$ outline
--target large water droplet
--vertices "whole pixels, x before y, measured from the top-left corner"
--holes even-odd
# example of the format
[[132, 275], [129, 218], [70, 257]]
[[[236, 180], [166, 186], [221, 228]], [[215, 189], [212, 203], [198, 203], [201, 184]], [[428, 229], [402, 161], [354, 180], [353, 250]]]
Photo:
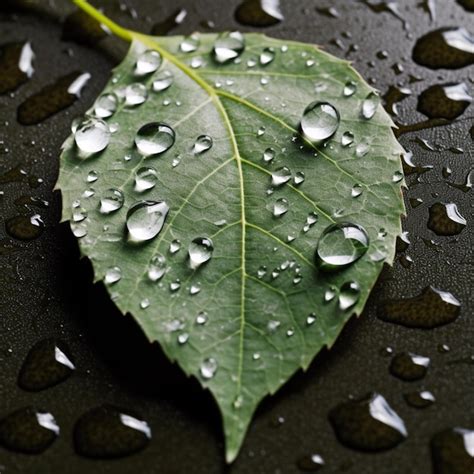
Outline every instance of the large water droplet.
[[213, 144], [212, 136], [211, 138], [209, 135], [200, 135], [196, 140], [193, 150], [195, 154], [201, 154], [205, 152], [211, 148]]
[[117, 189], [111, 188], [105, 192], [100, 200], [100, 205], [99, 209], [102, 214], [109, 214], [118, 210], [123, 206], [124, 200], [124, 196], [122, 192]]
[[408, 352], [404, 352], [396, 355], [392, 360], [390, 366], [390, 370], [391, 374], [405, 381], [415, 381], [424, 378], [427, 372], [430, 362], [430, 358]]
[[365, 254], [369, 246], [369, 238], [364, 228], [358, 225], [349, 223], [339, 223], [331, 225], [324, 230], [319, 240], [316, 251], [316, 263], [321, 270], [328, 271], [338, 270], [346, 267], [355, 262]]
[[429, 212], [428, 228], [440, 236], [451, 236], [459, 234], [467, 225], [466, 219], [461, 215], [455, 203], [435, 203], [430, 207]]
[[393, 448], [407, 437], [407, 431], [403, 421], [389, 405], [384, 397], [376, 392], [364, 398], [343, 403], [331, 410], [329, 418], [338, 438], [344, 445], [365, 451], [381, 451]]
[[160, 92], [165, 90], [169, 88], [172, 84], [174, 80], [173, 74], [168, 70], [163, 70], [155, 75], [152, 84], [152, 88], [154, 92]]
[[306, 138], [312, 142], [317, 143], [324, 141], [333, 136], [339, 127], [340, 119], [339, 113], [336, 108], [329, 103], [325, 102], [319, 102], [315, 101], [306, 107], [301, 122], [301, 128]]
[[128, 210], [127, 215], [126, 224], [130, 239], [135, 242], [142, 242], [150, 240], [157, 236], [164, 224], [169, 208], [165, 201], [142, 201], [135, 204]]
[[147, 274], [150, 281], [155, 282], [161, 279], [165, 273], [167, 268], [166, 267], [166, 258], [162, 255], [155, 255], [151, 260], [149, 264]]
[[340, 289], [339, 294], [339, 307], [343, 312], [351, 308], [356, 304], [359, 299], [360, 295], [360, 288], [358, 283], [354, 281], [350, 281], [343, 284]]
[[110, 131], [108, 125], [103, 120], [91, 117], [77, 126], [74, 136], [76, 144], [80, 150], [86, 153], [97, 153], [104, 150], [108, 146], [110, 139]]
[[135, 185], [134, 189], [138, 192], [142, 192], [154, 188], [158, 180], [157, 172], [155, 168], [151, 167], [142, 167], [136, 172], [135, 179]]
[[285, 198], [280, 198], [274, 203], [273, 208], [273, 214], [275, 217], [279, 217], [286, 213], [288, 211], [289, 207], [289, 203], [287, 199]]
[[135, 143], [140, 153], [146, 156], [160, 154], [172, 147], [175, 141], [175, 132], [170, 126], [164, 123], [156, 122], [152, 122], [143, 126], [139, 129], [135, 138]]
[[206, 358], [202, 363], [200, 367], [200, 372], [203, 378], [205, 379], [209, 379], [213, 378], [217, 370], [218, 366], [217, 361], [213, 358]]
[[216, 40], [214, 44], [213, 51], [215, 60], [220, 63], [225, 63], [234, 59], [238, 57], [242, 53], [245, 48], [245, 40], [243, 36], [240, 32], [234, 31], [235, 32], [224, 33], [219, 36]]
[[272, 172], [271, 177], [271, 182], [273, 186], [280, 186], [286, 183], [290, 180], [292, 175], [290, 170], [286, 167], [281, 167]]
[[94, 106], [94, 111], [96, 116], [100, 118], [107, 118], [112, 116], [116, 112], [118, 104], [118, 100], [116, 95], [112, 93], [105, 93], [100, 96], [97, 100]]
[[374, 92], [370, 92], [363, 101], [362, 105], [361, 114], [364, 119], [368, 120], [372, 118], [375, 114], [380, 103], [380, 97]]
[[191, 269], [196, 269], [204, 263], [210, 260], [214, 249], [212, 241], [209, 239], [204, 237], [200, 237], [194, 239], [190, 244], [188, 250], [190, 265]]

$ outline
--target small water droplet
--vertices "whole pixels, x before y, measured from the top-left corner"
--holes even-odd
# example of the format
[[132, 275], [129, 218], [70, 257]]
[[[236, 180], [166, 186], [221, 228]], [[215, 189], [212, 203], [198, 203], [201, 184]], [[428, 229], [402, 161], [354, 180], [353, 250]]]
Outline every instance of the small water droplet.
[[216, 40], [214, 44], [213, 51], [215, 60], [219, 63], [225, 63], [235, 59], [239, 57], [245, 48], [245, 40], [243, 35], [237, 31], [233, 31], [235, 32], [224, 33], [219, 36]]
[[213, 143], [212, 137], [208, 135], [200, 135], [196, 140], [193, 151], [194, 151], [194, 154], [201, 154], [207, 151], [212, 147]]
[[343, 284], [340, 289], [339, 294], [339, 307], [343, 312], [351, 308], [358, 302], [360, 295], [360, 288], [358, 283], [354, 281], [350, 281]]
[[351, 193], [351, 197], [355, 198], [360, 196], [362, 194], [363, 190], [362, 185], [359, 184], [355, 184], [352, 188]]
[[199, 283], [197, 283], [190, 286], [189, 293], [192, 295], [198, 294], [201, 290], [201, 284]]
[[150, 261], [148, 268], [147, 274], [150, 281], [155, 282], [161, 279], [165, 273], [167, 268], [166, 267], [166, 258], [162, 255], [154, 255]]
[[430, 406], [435, 402], [435, 397], [430, 391], [422, 390], [418, 391], [411, 392], [404, 394], [405, 401], [411, 406], [417, 408], [426, 408]]
[[172, 84], [174, 80], [173, 74], [168, 70], [163, 70], [153, 77], [152, 88], [154, 92], [160, 92], [165, 90], [169, 88]]
[[392, 182], [397, 183], [401, 182], [403, 179], [403, 173], [401, 171], [397, 171], [393, 174], [392, 178]]
[[301, 457], [297, 462], [297, 466], [299, 470], [307, 472], [314, 472], [318, 471], [324, 467], [325, 463], [324, 459], [318, 454], [313, 454]]
[[173, 292], [175, 292], [179, 290], [181, 286], [180, 280], [178, 279], [174, 280], [176, 281], [170, 283], [170, 290]]
[[313, 325], [315, 323], [316, 319], [316, 314], [314, 313], [312, 313], [308, 315], [306, 319], [306, 324], [309, 326]]
[[171, 254], [173, 254], [177, 253], [181, 248], [181, 244], [180, 240], [176, 239], [175, 239], [170, 243], [169, 250]]
[[124, 196], [122, 192], [118, 189], [110, 188], [104, 193], [100, 200], [100, 206], [99, 211], [103, 214], [109, 214], [117, 211], [123, 207], [124, 201]]
[[215, 375], [217, 371], [218, 366], [217, 361], [213, 358], [206, 358], [201, 364], [200, 368], [200, 372], [203, 378], [208, 380], [213, 378]]
[[294, 177], [293, 180], [295, 186], [297, 186], [303, 183], [305, 179], [305, 175], [304, 172], [299, 171], [297, 172], [296, 172]]
[[286, 333], [287, 337], [291, 337], [293, 336], [295, 332], [294, 329], [290, 328], [291, 329], [288, 329]]
[[332, 286], [327, 289], [326, 290], [324, 294], [324, 302], [326, 303], [332, 301], [335, 297], [337, 293], [337, 288], [333, 286]]
[[211, 240], [204, 237], [196, 238], [190, 243], [188, 250], [189, 259], [191, 268], [196, 269], [202, 265], [203, 263], [207, 262], [211, 259], [214, 248]]
[[175, 141], [175, 132], [170, 126], [164, 123], [156, 122], [152, 122], [143, 126], [139, 129], [135, 138], [135, 143], [140, 153], [146, 156], [160, 154], [172, 147]]
[[308, 105], [305, 110], [301, 122], [301, 128], [303, 133], [307, 139], [314, 143], [322, 142], [333, 136], [339, 127], [340, 119], [339, 113], [335, 107], [329, 103], [325, 102], [319, 102], [315, 101]]
[[362, 105], [361, 114], [364, 119], [369, 120], [374, 116], [380, 103], [380, 99], [379, 95], [374, 92], [370, 92], [363, 101]]
[[350, 145], [354, 142], [354, 137], [353, 133], [346, 131], [348, 132], [344, 132], [341, 138], [341, 145], [344, 147], [346, 147]]
[[135, 179], [135, 185], [134, 189], [138, 192], [143, 192], [147, 190], [152, 189], [156, 184], [158, 180], [157, 172], [155, 168], [149, 167], [142, 167], [136, 172]]
[[92, 170], [88, 173], [86, 180], [89, 184], [90, 183], [97, 181], [98, 177], [98, 173], [96, 171]]
[[455, 203], [434, 203], [429, 209], [429, 213], [428, 228], [440, 236], [452, 236], [461, 233], [467, 224], [466, 220], [460, 213]]
[[140, 83], [134, 83], [127, 86], [125, 90], [125, 104], [128, 106], [137, 106], [143, 104], [146, 100], [148, 96], [148, 92], [147, 91], [146, 86]]
[[150, 306], [150, 300], [148, 298], [144, 298], [146, 299], [141, 300], [140, 305], [141, 310], [146, 309]]
[[357, 90], [357, 84], [353, 81], [347, 81], [345, 85], [343, 90], [343, 94], [345, 97], [349, 97], [353, 95]]
[[121, 269], [117, 266], [115, 266], [108, 269], [105, 274], [104, 281], [104, 282], [109, 285], [119, 282], [122, 277], [122, 273]]
[[142, 76], [150, 74], [156, 71], [160, 66], [162, 62], [162, 58], [159, 52], [155, 50], [148, 50], [139, 55], [135, 67], [135, 74], [138, 76]]
[[430, 358], [408, 352], [404, 352], [396, 355], [392, 360], [390, 366], [390, 370], [391, 374], [405, 381], [415, 381], [424, 378], [427, 372], [428, 367], [430, 363]]
[[196, 324], [201, 325], [202, 325], [206, 324], [208, 320], [208, 316], [206, 312], [204, 311], [200, 311], [202, 312], [199, 312], [196, 318]]
[[116, 112], [118, 104], [118, 100], [116, 95], [112, 93], [105, 93], [100, 96], [97, 100], [94, 106], [94, 111], [96, 116], [100, 118], [107, 118], [112, 116]]
[[126, 225], [130, 240], [134, 242], [142, 242], [150, 240], [154, 238], [158, 235], [162, 228], [169, 210], [168, 205], [163, 201], [141, 201], [134, 204], [127, 212]]
[[182, 345], [186, 344], [188, 342], [189, 338], [189, 334], [187, 333], [183, 333], [179, 334], [177, 339], [179, 344]]
[[74, 135], [74, 137], [76, 144], [80, 150], [86, 153], [97, 153], [104, 150], [108, 146], [110, 139], [110, 131], [108, 125], [103, 120], [91, 117], [77, 125]]
[[357, 158], [361, 158], [365, 156], [369, 152], [370, 148], [369, 144], [365, 142], [360, 142], [362, 143], [357, 144], [355, 152], [355, 154]]
[[290, 180], [292, 175], [290, 169], [285, 166], [286, 167], [281, 167], [272, 172], [271, 177], [271, 184], [274, 186], [280, 186], [286, 183]]
[[199, 47], [200, 43], [199, 36], [196, 34], [192, 34], [192, 35], [185, 37], [182, 42], [181, 42], [179, 47], [182, 52], [187, 53], [195, 52]]
[[270, 47], [265, 47], [267, 48], [264, 48], [259, 58], [260, 65], [265, 66], [271, 63], [275, 58], [276, 54], [274, 48]]
[[273, 214], [275, 217], [279, 217], [283, 215], [288, 211], [289, 207], [289, 203], [287, 199], [285, 198], [280, 198], [274, 203], [273, 208]]
[[270, 147], [265, 150], [263, 154], [263, 158], [264, 162], [268, 163], [272, 161], [275, 158], [276, 154], [275, 150], [274, 149]]

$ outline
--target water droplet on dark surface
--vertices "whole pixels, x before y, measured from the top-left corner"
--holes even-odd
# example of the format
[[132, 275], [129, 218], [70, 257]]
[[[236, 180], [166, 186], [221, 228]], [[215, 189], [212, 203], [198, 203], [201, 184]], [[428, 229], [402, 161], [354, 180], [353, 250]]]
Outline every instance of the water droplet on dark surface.
[[429, 209], [429, 213], [428, 228], [440, 236], [448, 236], [459, 235], [466, 226], [466, 220], [459, 212], [455, 203], [434, 203]]
[[411, 407], [422, 409], [426, 408], [430, 406], [435, 402], [435, 397], [430, 391], [422, 390], [418, 391], [411, 392], [404, 394], [404, 398], [408, 405], [413, 406]]
[[436, 17], [436, 5], [435, 0], [421, 0], [418, 4], [418, 6], [428, 13], [432, 22], [435, 21]]
[[27, 407], [18, 410], [4, 417], [0, 422], [0, 445], [10, 450], [30, 454], [38, 454], [44, 451], [52, 444], [59, 434], [60, 430], [52, 414], [31, 407]]
[[337, 18], [340, 16], [338, 10], [334, 7], [324, 7], [320, 8], [316, 8], [316, 12], [317, 11], [321, 14], [331, 18]]
[[422, 379], [426, 375], [430, 362], [429, 358], [411, 353], [405, 352], [396, 355], [392, 360], [390, 366], [390, 370], [391, 374], [405, 381], [414, 381]]
[[471, 474], [474, 470], [474, 430], [457, 427], [444, 430], [434, 435], [431, 441], [431, 450], [434, 474]]
[[62, 35], [62, 40], [67, 41], [72, 41], [87, 46], [92, 46], [108, 35], [99, 22], [92, 18], [86, 13], [81, 10], [77, 10], [66, 17], [63, 24]]
[[140, 201], [132, 206], [127, 212], [126, 225], [130, 240], [137, 243], [140, 242], [144, 242], [155, 238], [160, 232], [163, 226], [169, 210], [168, 205], [163, 201]]
[[297, 466], [300, 471], [309, 472], [317, 472], [323, 468], [325, 464], [324, 458], [318, 454], [312, 454], [305, 456], [301, 457], [297, 462]]
[[69, 351], [64, 342], [54, 339], [46, 339], [40, 341], [31, 348], [26, 357], [19, 374], [18, 381], [19, 386], [23, 389], [31, 391], [39, 391], [53, 386], [67, 379], [75, 369], [74, 365], [69, 354]]
[[32, 64], [35, 56], [30, 43], [9, 43], [0, 47], [0, 94], [4, 94], [15, 90], [29, 79], [32, 75], [34, 71]]
[[39, 215], [27, 216], [20, 215], [7, 219], [5, 223], [5, 227], [8, 234], [13, 238], [24, 241], [29, 241], [38, 238], [43, 232], [44, 228], [44, 224]]
[[339, 440], [346, 446], [363, 451], [381, 451], [393, 448], [407, 437], [407, 432], [404, 422], [388, 404], [384, 397], [376, 392], [361, 399], [349, 401], [341, 404], [330, 411], [329, 418]]
[[266, 27], [274, 25], [282, 21], [284, 18], [280, 8], [280, 0], [244, 0], [237, 8], [235, 12], [235, 19], [240, 23], [247, 26]]
[[335, 134], [339, 126], [340, 121], [340, 117], [339, 113], [335, 107], [329, 103], [325, 102], [320, 102], [314, 101], [305, 108], [301, 122], [301, 130], [308, 140], [314, 143], [319, 143], [325, 141]]
[[120, 408], [109, 405], [103, 405], [87, 412], [80, 417], [74, 426], [74, 444], [77, 453], [85, 457], [102, 459], [123, 457], [138, 452], [146, 447], [151, 437], [151, 430], [148, 424], [138, 416]]
[[394, 115], [398, 115], [398, 111], [397, 107], [398, 103], [402, 101], [406, 98], [410, 96], [413, 92], [408, 88], [395, 86], [391, 85], [383, 97], [385, 106], [385, 108], [390, 114]]
[[418, 64], [433, 69], [438, 69], [442, 68], [449, 69], [458, 69], [470, 65], [474, 63], [474, 40], [471, 34], [463, 28], [442, 28], [431, 32], [419, 38], [415, 45], [413, 52], [413, 58]]
[[157, 23], [153, 26], [151, 30], [151, 34], [157, 36], [163, 36], [167, 34], [174, 28], [180, 25], [185, 19], [187, 15], [187, 11], [182, 8], [176, 10], [162, 21]]
[[425, 115], [429, 118], [443, 118], [449, 120], [453, 120], [462, 115], [472, 101], [467, 85], [463, 83], [452, 84], [437, 85], [431, 86], [420, 94], [418, 102], [417, 110]]
[[[17, 118], [20, 124], [25, 125], [31, 125], [40, 123], [58, 112], [70, 106], [78, 99], [80, 91], [75, 87], [75, 81], [88, 77], [79, 72], [73, 72], [62, 77], [52, 84], [46, 86], [38, 92], [28, 98], [18, 107]], [[86, 84], [81, 82], [81, 88]]]
[[398, 4], [396, 1], [390, 0], [372, 1], [374, 0], [358, 0], [370, 8], [370, 10], [376, 13], [381, 13], [385, 12], [389, 13], [401, 21], [405, 28], [409, 26], [406, 21], [400, 13], [398, 9]]
[[324, 230], [318, 242], [316, 253], [316, 264], [321, 270], [328, 271], [333, 271], [345, 268], [355, 262], [367, 252], [369, 244], [369, 238], [364, 228], [358, 225], [349, 223], [337, 223], [329, 226]]
[[390, 300], [386, 301], [379, 307], [378, 316], [381, 320], [398, 324], [408, 327], [415, 328], [430, 329], [450, 323], [456, 320], [460, 312], [460, 303], [451, 293], [439, 290], [430, 286], [425, 289], [420, 295], [414, 297], [395, 300]]

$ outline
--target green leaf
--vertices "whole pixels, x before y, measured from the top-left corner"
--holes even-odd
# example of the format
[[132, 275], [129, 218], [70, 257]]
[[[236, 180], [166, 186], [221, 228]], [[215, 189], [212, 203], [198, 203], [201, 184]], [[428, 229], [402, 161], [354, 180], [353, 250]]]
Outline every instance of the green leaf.
[[[71, 220], [83, 254], [92, 261], [97, 282], [108, 274], [108, 290], [120, 311], [132, 314], [150, 340], [159, 342], [168, 357], [212, 392], [222, 413], [228, 463], [235, 459], [257, 405], [266, 395], [275, 393], [299, 368], [306, 369], [320, 349], [331, 346], [351, 314], [360, 314], [385, 261], [392, 263], [403, 210], [400, 154], [402, 150], [391, 130], [392, 122], [379, 104], [372, 119], [361, 118], [362, 101], [373, 91], [349, 65], [311, 45], [274, 39], [258, 34], [245, 34], [245, 50], [237, 60], [220, 65], [211, 54], [217, 34], [200, 34], [198, 50], [185, 54], [180, 48], [183, 37], [152, 38], [120, 28], [81, 0], [76, 1], [79, 5], [121, 37], [133, 41], [126, 59], [116, 68], [104, 92], [123, 95], [123, 88], [137, 81], [147, 87], [148, 99], [135, 107], [121, 103], [107, 124], [116, 130], [104, 152], [86, 156], [78, 150], [72, 135], [65, 142], [58, 185], [63, 195], [63, 220]], [[369, 250], [358, 261], [338, 271], [326, 272], [317, 268], [314, 251], [325, 228], [341, 220], [362, 226], [370, 238]], [[141, 200], [165, 201], [170, 209], [160, 234], [138, 246], [130, 243], [125, 231], [128, 210]], [[342, 118], [336, 134], [323, 145], [315, 145], [300, 134], [300, 122], [305, 108], [315, 100], [331, 102]], [[164, 122], [175, 130], [175, 144], [163, 154], [143, 157], [133, 142], [138, 129], [149, 122]], [[214, 248], [211, 260], [194, 270], [189, 265], [188, 246], [197, 237], [211, 238]], [[136, 59], [149, 48], [158, 51], [164, 60], [158, 71], [138, 78], [135, 72]], [[145, 192], [136, 192], [134, 185], [136, 171], [143, 166], [157, 169], [157, 185]], [[125, 205], [106, 216], [99, 211], [101, 198], [110, 189], [122, 190]], [[358, 284], [361, 292], [353, 305], [341, 310], [338, 293], [342, 286], [352, 281]], [[286, 165], [294, 178], [304, 172], [304, 182], [290, 181], [280, 186], [271, 187], [271, 174]], [[150, 262], [155, 255], [166, 258], [166, 272], [159, 281], [152, 282], [148, 276]], [[165, 69], [175, 77], [171, 86], [160, 92], [153, 91], [151, 84]], [[199, 135], [210, 135], [214, 146], [201, 154], [194, 153], [194, 143]], [[277, 218], [272, 209], [278, 199], [288, 200], [288, 211]], [[275, 59], [264, 66], [259, 63], [264, 48], [271, 48]], [[340, 142], [345, 131], [354, 134], [354, 144], [345, 147]], [[356, 92], [348, 97], [342, 93], [348, 80], [356, 83]], [[261, 157], [268, 148], [275, 150], [274, 160], [267, 162]], [[169, 244], [178, 238], [182, 249], [172, 255]], [[172, 291], [169, 285], [180, 279], [180, 289]], [[327, 302], [332, 287], [337, 294]]]

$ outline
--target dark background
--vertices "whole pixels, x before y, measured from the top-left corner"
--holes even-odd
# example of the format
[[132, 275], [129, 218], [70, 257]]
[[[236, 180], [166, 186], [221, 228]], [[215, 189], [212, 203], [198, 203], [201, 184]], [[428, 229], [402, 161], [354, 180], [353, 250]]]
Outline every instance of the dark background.
[[[433, 434], [453, 426], [474, 427], [474, 414], [472, 292], [472, 193], [449, 186], [447, 182], [462, 183], [474, 163], [471, 134], [473, 105], [453, 124], [402, 135], [400, 139], [406, 149], [413, 151], [415, 164], [434, 166], [427, 174], [409, 176], [405, 194], [408, 215], [403, 224], [412, 241], [405, 253], [414, 260], [407, 269], [397, 261], [384, 271], [361, 317], [348, 324], [331, 351], [320, 353], [306, 374], [299, 373], [275, 396], [264, 401], [256, 415], [236, 463], [226, 468], [219, 414], [209, 394], [201, 390], [196, 380], [188, 380], [164, 358], [158, 347], [150, 346], [131, 318], [116, 311], [101, 284], [93, 285], [90, 264], [79, 258], [76, 242], [67, 224], [59, 224], [61, 201], [59, 193], [53, 191], [58, 172], [60, 146], [69, 133], [71, 120], [85, 111], [102, 89], [118, 56], [115, 40], [109, 38], [92, 47], [61, 39], [63, 18], [74, 9], [66, 1], [45, 2], [39, 7], [3, 1], [0, 10], [0, 45], [14, 41], [30, 41], [36, 54], [34, 76], [11, 94], [0, 96], [0, 176], [19, 165], [27, 174], [16, 182], [0, 182], [0, 283], [0, 417], [31, 404], [53, 413], [62, 430], [58, 439], [42, 454], [34, 456], [10, 452], [0, 447], [0, 474], [118, 473], [212, 474], [217, 473], [299, 473], [296, 462], [302, 456], [318, 452], [326, 462], [323, 473], [432, 473], [429, 442]], [[388, 12], [377, 13], [357, 1], [281, 1], [286, 20], [264, 30], [268, 35], [316, 43], [339, 57], [348, 57], [365, 78], [373, 80], [382, 93], [398, 83], [409, 86], [413, 94], [399, 104], [400, 122], [417, 123], [426, 118], [415, 110], [419, 93], [433, 84], [465, 81], [472, 90], [473, 67], [435, 71], [416, 65], [411, 58], [414, 43], [422, 34], [442, 26], [462, 26], [474, 31], [474, 14], [467, 12], [453, 0], [438, 0], [434, 21], [418, 0], [398, 1], [399, 10], [410, 27]], [[361, 453], [339, 444], [327, 418], [328, 411], [351, 395], [358, 397], [372, 391], [381, 392], [406, 423], [409, 438], [395, 448], [379, 454]], [[72, 439], [73, 424], [84, 411], [107, 402], [139, 413], [151, 426], [154, 437], [143, 452], [117, 460], [90, 460], [75, 454]], [[187, 33], [205, 29], [202, 22], [212, 20], [217, 31], [229, 29], [260, 30], [240, 26], [233, 17], [238, 1], [200, 0], [129, 0], [125, 3], [98, 0], [93, 2], [122, 25], [146, 32], [181, 6], [189, 12], [186, 19], [170, 33]], [[462, 303], [461, 314], [454, 323], [432, 330], [410, 329], [378, 320], [377, 311], [384, 299], [417, 296], [428, 284], [454, 294]], [[57, 386], [35, 393], [24, 391], [17, 386], [18, 372], [31, 345], [46, 337], [59, 337], [69, 345], [77, 368], [72, 377]], [[78, 102], [37, 125], [21, 126], [16, 119], [18, 105], [45, 85], [72, 71], [88, 71], [93, 75]], [[427, 228], [429, 206], [436, 202], [454, 202], [469, 224], [457, 237], [439, 237]], [[419, 382], [404, 382], [390, 375], [388, 347], [395, 353], [410, 351], [432, 358], [427, 376]], [[46, 228], [39, 238], [26, 242], [8, 236], [4, 223], [9, 217], [40, 213]], [[406, 405], [402, 394], [424, 387], [437, 397], [434, 406], [421, 410]], [[43, 209], [14, 203], [21, 195], [47, 199], [49, 206]], [[315, 9], [335, 6], [341, 16], [333, 19]], [[432, 152], [414, 142], [415, 137], [426, 139], [436, 148]], [[407, 198], [422, 198], [423, 204], [412, 210]], [[404, 72], [397, 75], [391, 67], [396, 62], [403, 64]], [[442, 177], [443, 166], [453, 169], [450, 177]], [[462, 147], [462, 155], [449, 151], [449, 147]], [[448, 344], [449, 352], [439, 352], [439, 344]], [[384, 60], [376, 55], [383, 49], [389, 53]], [[410, 74], [423, 80], [409, 84]], [[352, 44], [358, 45], [358, 51], [349, 52]]]

